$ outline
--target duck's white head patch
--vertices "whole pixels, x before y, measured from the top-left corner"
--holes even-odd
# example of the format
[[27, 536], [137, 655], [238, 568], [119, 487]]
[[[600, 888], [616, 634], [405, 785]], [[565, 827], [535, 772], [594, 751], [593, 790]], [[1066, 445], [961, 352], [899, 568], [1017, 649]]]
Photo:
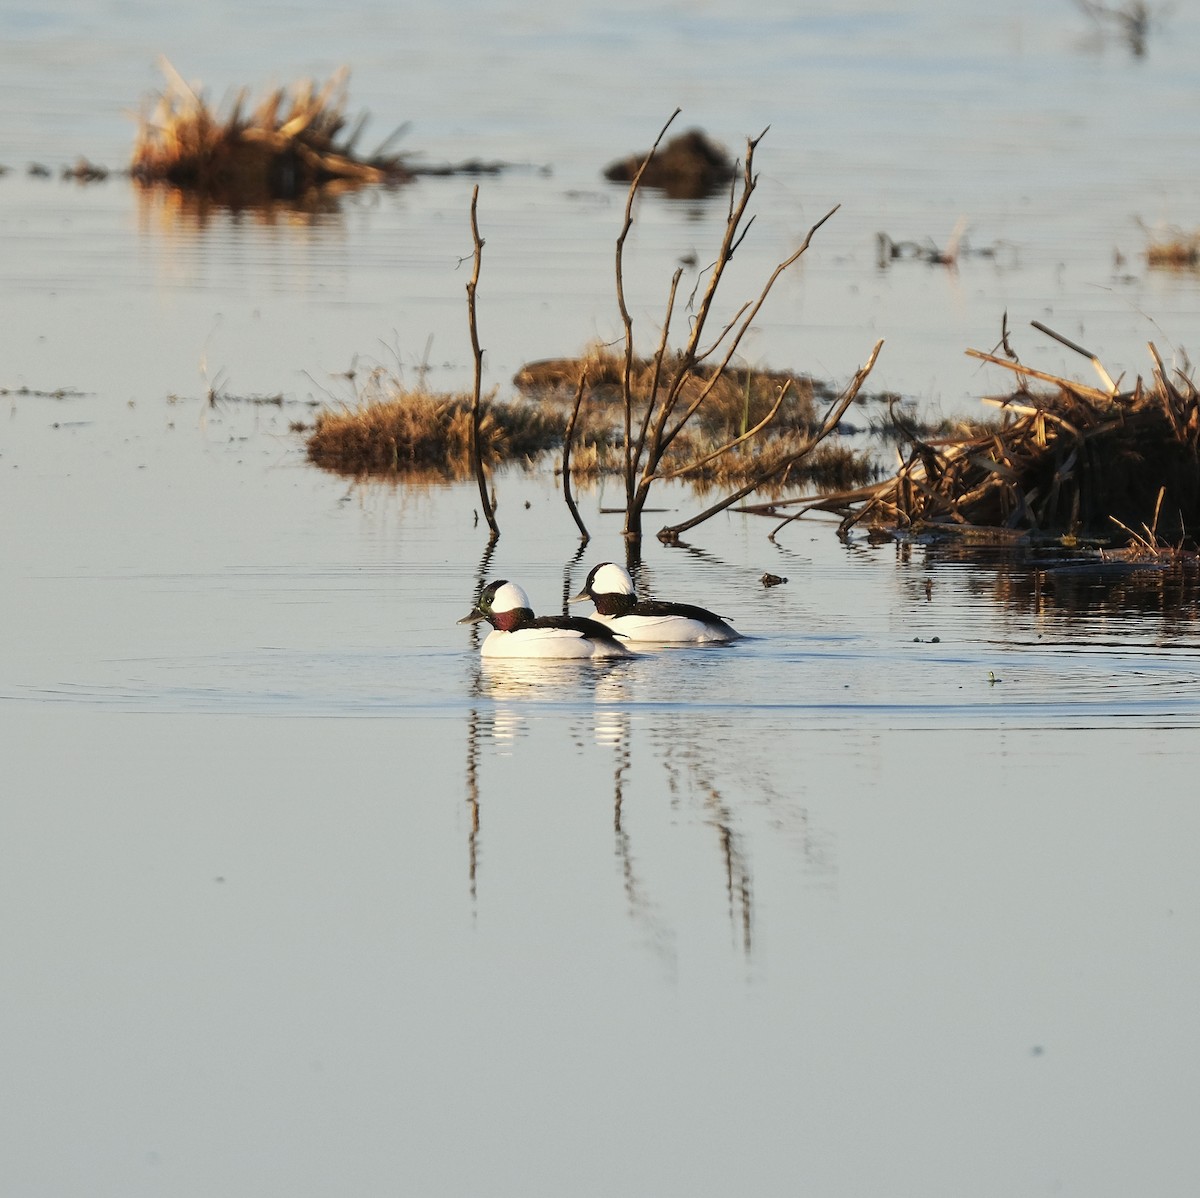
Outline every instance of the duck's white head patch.
[[635, 594], [634, 584], [627, 570], [617, 563], [607, 562], [594, 568], [589, 581], [590, 590], [597, 594], [610, 594], [631, 595]]
[[517, 584], [505, 581], [497, 589], [491, 601], [491, 611], [501, 613], [521, 609], [533, 609], [527, 593]]

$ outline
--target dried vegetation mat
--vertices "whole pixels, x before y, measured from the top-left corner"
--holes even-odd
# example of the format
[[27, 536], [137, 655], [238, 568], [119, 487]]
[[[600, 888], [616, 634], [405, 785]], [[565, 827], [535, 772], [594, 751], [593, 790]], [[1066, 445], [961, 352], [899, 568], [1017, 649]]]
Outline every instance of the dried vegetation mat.
[[[1200, 535], [1200, 394], [1187, 371], [1168, 371], [1152, 343], [1153, 376], [1148, 382], [1139, 377], [1131, 389], [1120, 389], [1094, 355], [1039, 324], [1038, 328], [1091, 359], [1105, 387], [1098, 388], [1022, 366], [1004, 340], [1007, 358], [975, 350], [967, 353], [1017, 373], [1021, 385], [1009, 397], [986, 401], [1000, 407], [1001, 423], [938, 439], [909, 438], [895, 476], [868, 487], [794, 501], [798, 509], [788, 521], [808, 510], [825, 510], [841, 516], [842, 535], [858, 524], [884, 534], [931, 533], [984, 542], [1091, 540], [1136, 554], [1192, 551]], [[767, 516], [782, 514], [785, 504], [752, 507]]]
[[[472, 398], [469, 394], [448, 394], [405, 388], [382, 369], [370, 375], [352, 403], [320, 411], [307, 441], [307, 457], [318, 466], [353, 476], [421, 474], [455, 480], [471, 476]], [[562, 414], [537, 408], [526, 402], [508, 403], [491, 399], [483, 402], [480, 423], [481, 454], [489, 464], [523, 459], [530, 461], [561, 442], [567, 418]]]
[[231, 206], [249, 206], [283, 200], [293, 201], [317, 192], [405, 181], [411, 176], [402, 157], [388, 150], [399, 129], [373, 154], [362, 158], [355, 149], [368, 118], [363, 113], [350, 125], [346, 113], [348, 73], [343, 68], [321, 87], [311, 80], [271, 91], [250, 107], [248, 89], [238, 91], [224, 113], [212, 108], [202, 94], [187, 83], [166, 59], [160, 61], [167, 83], [149, 111], [142, 110], [131, 163], [131, 176], [144, 183], [164, 183], [201, 194]]
[[[471, 397], [406, 388], [384, 369], [373, 370], [351, 402], [322, 410], [307, 440], [307, 455], [314, 464], [353, 476], [419, 474], [459, 480], [470, 475]], [[513, 400], [484, 399], [481, 418], [481, 453], [488, 467], [514, 462], [528, 465], [563, 448], [573, 402], [581, 377], [586, 381], [569, 464], [572, 477], [583, 483], [622, 472], [621, 384], [622, 358], [595, 348], [582, 357], [530, 363], [514, 379], [518, 394]], [[781, 372], [755, 372], [740, 368], [726, 372], [698, 410], [694, 426], [682, 431], [661, 467], [660, 477], [681, 478], [700, 490], [753, 477], [794, 456], [817, 422], [816, 398], [826, 394], [825, 386], [805, 376]], [[872, 476], [869, 454], [835, 444], [824, 444], [773, 480], [771, 494], [798, 483], [835, 487], [853, 486]], [[755, 427], [772, 411], [777, 424], [769, 438], [751, 438], [727, 452], [715, 452]], [[634, 394], [648, 394], [652, 363], [635, 361]]]
[[[802, 457], [799, 453], [820, 425], [818, 406], [835, 398], [833, 387], [801, 373], [733, 366], [722, 369], [704, 364], [689, 369], [680, 389], [679, 405], [686, 409], [699, 402], [690, 420], [674, 439], [658, 468], [656, 478], [685, 480], [702, 493], [714, 487], [740, 484], [765, 474], [770, 480], [762, 489], [776, 495], [799, 483], [838, 488], [855, 485], [875, 476], [871, 454], [836, 443], [823, 443]], [[580, 400], [569, 463], [572, 477], [582, 482], [619, 474], [624, 470], [623, 387], [625, 357], [595, 345], [579, 357], [550, 359], [526, 364], [512, 380], [520, 392], [541, 406], [562, 406]], [[671, 390], [682, 364], [679, 355], [667, 355], [659, 365], [654, 359], [632, 358], [630, 365], [630, 394], [636, 406], [645, 411]]]

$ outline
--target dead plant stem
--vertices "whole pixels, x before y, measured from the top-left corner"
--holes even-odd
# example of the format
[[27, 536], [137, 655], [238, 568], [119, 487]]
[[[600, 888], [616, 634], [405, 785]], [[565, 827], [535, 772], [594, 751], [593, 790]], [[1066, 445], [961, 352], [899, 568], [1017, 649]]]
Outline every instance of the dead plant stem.
[[588, 375], [585, 367], [580, 373], [578, 381], [572, 409], [564, 434], [562, 469], [564, 498], [573, 519], [580, 532], [582, 544], [586, 545], [590, 539], [590, 535], [579, 513], [571, 488], [571, 454], [576, 426], [587, 384]]
[[627, 505], [632, 503], [634, 488], [634, 469], [632, 447], [632, 389], [631, 380], [634, 351], [633, 336], [633, 321], [624, 296], [623, 265], [624, 246], [633, 223], [633, 207], [641, 179], [668, 129], [682, 110], [677, 108], [666, 121], [630, 184], [622, 228], [617, 240], [615, 267], [617, 299], [625, 333], [625, 355], [622, 385], [622, 394], [624, 406], [624, 459]]
[[873, 368], [884, 343], [881, 339], [875, 345], [867, 361], [859, 369], [844, 392], [828, 409], [820, 427], [802, 449], [791, 455], [724, 499], [713, 505], [696, 516], [680, 524], [663, 528], [658, 534], [659, 539], [668, 543], [677, 541], [680, 534], [718, 514], [742, 499], [807, 456], [815, 447], [835, 430], [842, 417], [855, 400], [863, 384]]
[[467, 284], [469, 330], [474, 360], [474, 381], [471, 409], [472, 424], [471, 449], [472, 466], [477, 482], [484, 515], [490, 529], [490, 540], [495, 541], [500, 534], [491, 497], [489, 496], [481, 449], [481, 437], [482, 403], [481, 398], [483, 353], [479, 341], [476, 314], [476, 296], [481, 267], [484, 242], [480, 235], [477, 217], [478, 185], [474, 185], [470, 208], [470, 222], [473, 241], [473, 273]]

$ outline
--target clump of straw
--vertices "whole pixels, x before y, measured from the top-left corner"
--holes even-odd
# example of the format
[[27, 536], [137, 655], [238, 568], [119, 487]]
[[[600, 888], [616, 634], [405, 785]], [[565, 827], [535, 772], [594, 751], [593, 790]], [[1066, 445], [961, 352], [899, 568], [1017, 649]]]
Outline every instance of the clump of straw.
[[360, 158], [354, 147], [366, 123], [364, 113], [347, 133], [346, 88], [348, 73], [343, 68], [319, 89], [313, 81], [301, 81], [289, 89], [275, 89], [248, 110], [248, 89], [239, 91], [225, 115], [219, 113], [183, 79], [166, 59], [160, 61], [168, 83], [151, 110], [140, 115], [130, 174], [144, 182], [164, 182], [233, 206], [245, 206], [296, 199], [323, 188], [349, 189], [369, 184], [401, 182], [410, 176], [401, 156], [385, 152], [395, 133], [372, 157]]
[[[377, 384], [353, 407], [320, 412], [307, 443], [307, 457], [317, 465], [348, 474], [436, 471], [446, 478], [465, 478], [471, 474], [471, 396], [382, 387]], [[489, 464], [532, 458], [560, 443], [566, 419], [538, 410], [525, 403], [506, 403], [493, 400], [484, 403], [480, 427], [482, 455]]]
[[[1200, 392], [1187, 372], [1168, 372], [1154, 346], [1149, 346], [1155, 367], [1149, 384], [1138, 378], [1131, 389], [1120, 389], [1094, 355], [1034, 321], [1035, 327], [1090, 358], [1105, 386], [1098, 388], [1029, 368], [1017, 360], [971, 350], [972, 355], [1018, 373], [1022, 385], [1012, 396], [995, 401], [1005, 417], [1001, 425], [933, 440], [912, 436], [895, 477], [857, 491], [794, 501], [805, 510], [822, 509], [841, 514], [843, 533], [860, 522], [877, 529], [953, 533], [977, 540], [982, 532], [1002, 541], [1016, 537], [1089, 538], [1149, 548], [1200, 540]], [[763, 514], [777, 514], [780, 504]]]
[[1200, 231], [1189, 234], [1178, 234], [1149, 242], [1147, 250], [1147, 262], [1149, 266], [1172, 269], [1189, 269], [1200, 266]]

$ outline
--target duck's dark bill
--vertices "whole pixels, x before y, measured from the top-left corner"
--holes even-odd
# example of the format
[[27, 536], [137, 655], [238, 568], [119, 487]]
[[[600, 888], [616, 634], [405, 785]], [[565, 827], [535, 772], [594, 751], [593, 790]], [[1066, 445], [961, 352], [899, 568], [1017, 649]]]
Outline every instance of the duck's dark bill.
[[470, 624], [487, 619], [485, 613], [476, 608], [456, 622], [458, 624]]

